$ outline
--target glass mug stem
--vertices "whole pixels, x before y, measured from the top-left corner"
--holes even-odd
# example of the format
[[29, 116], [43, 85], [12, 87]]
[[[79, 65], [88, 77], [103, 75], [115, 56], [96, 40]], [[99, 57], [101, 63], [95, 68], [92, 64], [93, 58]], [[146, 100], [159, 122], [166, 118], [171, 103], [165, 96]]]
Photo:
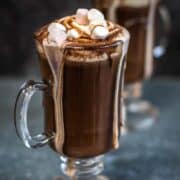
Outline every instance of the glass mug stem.
[[137, 83], [130, 84], [125, 86], [125, 90], [124, 93], [125, 99], [137, 99], [141, 98], [142, 94], [142, 82], [135, 82]]
[[66, 176], [71, 177], [77, 178], [78, 180], [82, 180], [86, 179], [90, 180], [94, 180], [98, 179], [98, 175], [104, 170], [104, 165], [103, 160], [104, 156], [102, 155], [97, 156], [92, 158], [81, 159], [77, 159], [69, 158], [65, 156], [60, 156], [61, 163], [60, 166], [61, 170]]
[[14, 117], [15, 125], [17, 133], [19, 137], [27, 148], [35, 148], [40, 147], [47, 144], [52, 138], [53, 140], [53, 132], [49, 132], [38, 134], [34, 136], [31, 136], [28, 126], [27, 117], [28, 107], [31, 99], [34, 94], [39, 91], [43, 91], [47, 90], [48, 87], [49, 86], [42, 82], [35, 82], [31, 80], [23, 84], [17, 96], [15, 104]]

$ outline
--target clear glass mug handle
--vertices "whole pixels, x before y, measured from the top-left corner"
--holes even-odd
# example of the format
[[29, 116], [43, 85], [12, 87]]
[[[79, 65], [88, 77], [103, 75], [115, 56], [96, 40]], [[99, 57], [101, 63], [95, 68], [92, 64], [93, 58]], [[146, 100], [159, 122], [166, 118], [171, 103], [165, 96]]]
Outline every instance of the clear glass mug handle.
[[170, 32], [171, 26], [171, 20], [169, 12], [165, 5], [160, 4], [158, 8], [158, 12], [162, 21], [163, 27], [163, 32], [164, 30], [163, 34], [158, 43], [155, 47], [153, 51], [153, 53], [154, 57], [158, 59], [159, 58], [163, 55], [165, 54], [168, 43], [168, 37]]
[[[48, 87], [49, 86], [42, 82], [35, 82], [31, 80], [23, 84], [17, 96], [15, 104], [14, 113], [14, 119], [15, 123], [16, 131], [19, 137], [27, 148], [35, 148], [40, 147], [47, 144], [52, 138], [53, 140], [53, 133], [48, 132], [39, 134], [35, 136], [31, 136], [29, 131], [27, 119], [27, 114], [30, 101], [33, 95], [38, 91], [43, 91], [47, 90]], [[19, 108], [19, 112], [18, 110]]]

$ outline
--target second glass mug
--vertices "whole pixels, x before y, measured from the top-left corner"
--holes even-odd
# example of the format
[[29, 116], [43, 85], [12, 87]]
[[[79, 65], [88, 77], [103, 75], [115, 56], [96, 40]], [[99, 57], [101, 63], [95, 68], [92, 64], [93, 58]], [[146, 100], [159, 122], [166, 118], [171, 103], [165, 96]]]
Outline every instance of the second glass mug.
[[[79, 179], [98, 179], [98, 175], [103, 169], [103, 155], [112, 149], [118, 148], [118, 138], [120, 134], [120, 126], [123, 120], [121, 114], [123, 103], [123, 98], [122, 94], [124, 81], [124, 75], [126, 59], [126, 53], [123, 41], [117, 41], [110, 44], [88, 47], [75, 46], [73, 47], [67, 47], [62, 51], [53, 47], [47, 47], [50, 55], [47, 59], [42, 46], [37, 40], [37, 45], [43, 82], [27, 81], [21, 88], [16, 100], [14, 116], [16, 129], [19, 136], [27, 148], [36, 148], [44, 145], [49, 144], [51, 148], [59, 154], [61, 158], [61, 171], [68, 177], [75, 177]], [[45, 128], [44, 133], [31, 137], [27, 123], [27, 114], [29, 103], [32, 96], [38, 91], [43, 91], [43, 99], [45, 122]], [[75, 62], [70, 60], [69, 54], [80, 54], [85, 60], [87, 54], [93, 54], [98, 55], [99, 62], [96, 62], [96, 57], [92, 62], [83, 61]], [[108, 53], [108, 59], [104, 60], [104, 53]], [[64, 64], [58, 66], [58, 62], [64, 62]], [[48, 65], [48, 58], [51, 62]], [[53, 96], [54, 91], [56, 95]]]
[[[117, 23], [121, 24], [127, 28], [131, 34], [131, 38], [129, 48], [127, 60], [127, 66], [125, 76], [125, 90], [127, 119], [126, 123], [128, 129], [143, 129], [151, 126], [156, 118], [158, 113], [157, 109], [153, 105], [147, 101], [141, 99], [142, 93], [142, 83], [151, 77], [153, 70], [153, 57], [158, 58], [162, 56], [165, 52], [167, 45], [167, 40], [170, 29], [170, 19], [169, 14], [165, 6], [160, 3], [160, 0], [136, 0], [132, 1], [128, 0], [116, 0], [112, 1], [108, 0], [94, 0], [93, 2], [94, 6], [104, 12], [106, 18]], [[155, 33], [157, 24], [156, 20], [158, 14], [162, 20], [163, 28], [163, 32], [156, 45], [155, 44]]]

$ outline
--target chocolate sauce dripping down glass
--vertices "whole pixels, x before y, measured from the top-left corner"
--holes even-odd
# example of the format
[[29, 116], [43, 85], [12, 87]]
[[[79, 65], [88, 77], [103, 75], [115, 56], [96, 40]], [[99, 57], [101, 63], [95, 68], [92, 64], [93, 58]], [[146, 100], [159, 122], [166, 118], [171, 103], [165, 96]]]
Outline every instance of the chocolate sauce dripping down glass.
[[45, 55], [46, 55], [47, 59], [53, 75], [54, 84], [53, 89], [53, 93], [55, 112], [56, 131], [55, 141], [56, 149], [59, 153], [62, 153], [62, 149], [64, 141], [64, 130], [63, 111], [62, 97], [63, 95], [63, 81], [64, 63], [64, 58], [65, 46], [57, 47], [59, 46], [51, 46], [45, 43], [43, 43]]

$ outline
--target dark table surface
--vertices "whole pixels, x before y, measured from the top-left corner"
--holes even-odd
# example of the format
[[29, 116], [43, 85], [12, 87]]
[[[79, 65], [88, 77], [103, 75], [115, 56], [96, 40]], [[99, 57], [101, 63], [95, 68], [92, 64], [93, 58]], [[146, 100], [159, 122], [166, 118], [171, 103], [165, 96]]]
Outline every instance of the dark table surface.
[[[145, 84], [144, 96], [158, 107], [160, 111], [159, 121], [151, 128], [145, 131], [137, 132], [132, 132], [120, 138], [121, 147], [117, 150], [107, 155], [105, 162], [105, 174], [113, 180], [180, 180], [180, 99], [180, 80], [164, 79], [155, 79]], [[13, 121], [13, 109], [15, 97], [19, 87], [23, 83], [23, 79], [0, 79], [0, 159], [0, 180], [24, 180], [28, 179], [39, 180], [46, 180], [53, 179], [61, 174], [59, 168], [59, 157], [47, 146], [43, 148], [35, 150], [30, 150], [25, 148], [17, 137], [15, 131]], [[32, 101], [29, 113], [30, 128], [34, 129], [33, 134], [41, 130], [42, 130], [42, 109], [39, 95], [35, 96]]]

